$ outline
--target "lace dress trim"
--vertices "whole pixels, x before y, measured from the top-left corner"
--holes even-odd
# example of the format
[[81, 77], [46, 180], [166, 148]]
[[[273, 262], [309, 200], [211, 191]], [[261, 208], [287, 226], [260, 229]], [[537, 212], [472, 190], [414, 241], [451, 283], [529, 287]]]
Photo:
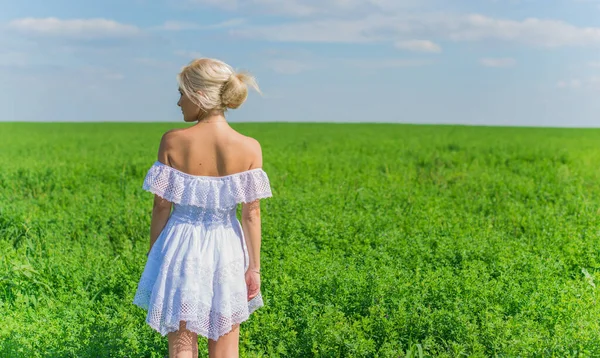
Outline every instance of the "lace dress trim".
[[216, 177], [208, 176], [198, 176], [187, 174], [158, 161], [156, 161], [148, 171], [143, 184], [143, 189], [161, 197], [175, 204], [195, 206], [205, 208], [231, 208], [240, 203], [248, 203], [260, 199], [272, 197], [270, 183], [267, 173], [261, 168], [256, 168], [225, 176]]

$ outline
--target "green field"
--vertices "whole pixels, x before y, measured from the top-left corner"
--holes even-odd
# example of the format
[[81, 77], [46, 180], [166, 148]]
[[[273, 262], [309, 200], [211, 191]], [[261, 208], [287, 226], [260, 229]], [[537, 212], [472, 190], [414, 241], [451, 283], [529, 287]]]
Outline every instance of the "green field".
[[[264, 167], [271, 181], [273, 197], [262, 202], [262, 288], [265, 304], [241, 328], [240, 348], [242, 357], [406, 357], [420, 347], [426, 357], [600, 357], [600, 348], [600, 206], [600, 130], [510, 128], [373, 124], [313, 124], [233, 123], [233, 128], [262, 142]], [[180, 124], [76, 124], [0, 123], [0, 357], [166, 357], [168, 341], [146, 325], [144, 311], [131, 304], [148, 249], [152, 196], [140, 188], [147, 170], [155, 160], [161, 133]], [[200, 338], [201, 356], [207, 356], [204, 338]]]

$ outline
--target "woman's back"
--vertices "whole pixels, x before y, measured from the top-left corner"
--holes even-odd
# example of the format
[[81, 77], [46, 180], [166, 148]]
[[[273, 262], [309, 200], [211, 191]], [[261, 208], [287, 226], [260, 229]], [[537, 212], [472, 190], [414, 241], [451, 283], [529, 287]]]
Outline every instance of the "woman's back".
[[229, 126], [226, 122], [215, 122], [213, 123], [200, 123], [189, 128], [170, 131], [166, 140], [168, 147], [166, 154], [167, 164], [180, 171], [195, 176], [201, 176], [222, 177], [252, 169], [260, 166], [260, 144], [255, 139], [242, 135]]

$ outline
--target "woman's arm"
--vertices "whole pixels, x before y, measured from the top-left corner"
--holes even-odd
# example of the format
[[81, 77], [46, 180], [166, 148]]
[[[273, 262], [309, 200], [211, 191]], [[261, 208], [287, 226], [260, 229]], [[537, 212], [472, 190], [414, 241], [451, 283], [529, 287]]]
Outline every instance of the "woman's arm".
[[[149, 253], [152, 247], [165, 226], [171, 213], [172, 203], [155, 194], [153, 204], [150, 234], [150, 246], [148, 252]], [[158, 152], [158, 161], [166, 165], [170, 165], [168, 152], [169, 152], [173, 138], [174, 133], [170, 131], [162, 136]]]
[[[260, 199], [249, 203], [242, 203], [242, 219], [241, 221], [249, 256], [249, 266], [248, 271], [260, 272], [260, 258], [261, 234]], [[250, 169], [255, 168], [262, 168], [263, 161], [262, 156], [262, 150], [259, 142], [254, 140], [252, 148], [253, 161]]]
[[249, 301], [255, 297], [260, 293], [260, 258], [261, 236], [261, 221], [260, 216], [259, 199], [251, 203], [242, 203], [242, 228], [243, 230], [249, 257], [249, 265], [245, 274], [245, 278], [247, 289], [247, 299]]
[[248, 270], [253, 271], [260, 272], [260, 258], [261, 236], [261, 221], [259, 199], [251, 203], [242, 203], [242, 228], [246, 242], [249, 258], [249, 265]]
[[[247, 287], [247, 299], [250, 300], [257, 296], [260, 292], [260, 267], [261, 231], [260, 200], [256, 200], [248, 203], [242, 203], [242, 218], [241, 223], [248, 252], [249, 260], [248, 269], [245, 274], [245, 278]], [[254, 160], [251, 168], [262, 168], [262, 154], [259, 142], [255, 141], [254, 146]]]
[[167, 222], [171, 212], [172, 204], [166, 200], [156, 195], [155, 195], [154, 199], [154, 203], [152, 211], [151, 227], [150, 232], [150, 246], [148, 252], [149, 253], [158, 237], [164, 228]]

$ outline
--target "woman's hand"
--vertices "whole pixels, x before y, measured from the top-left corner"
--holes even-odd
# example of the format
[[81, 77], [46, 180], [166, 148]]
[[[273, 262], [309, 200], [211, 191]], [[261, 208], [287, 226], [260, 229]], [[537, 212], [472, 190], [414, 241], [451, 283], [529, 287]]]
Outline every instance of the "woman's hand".
[[257, 271], [252, 269], [248, 269], [245, 274], [245, 279], [247, 287], [247, 297], [248, 301], [257, 296], [260, 291], [260, 275]]

